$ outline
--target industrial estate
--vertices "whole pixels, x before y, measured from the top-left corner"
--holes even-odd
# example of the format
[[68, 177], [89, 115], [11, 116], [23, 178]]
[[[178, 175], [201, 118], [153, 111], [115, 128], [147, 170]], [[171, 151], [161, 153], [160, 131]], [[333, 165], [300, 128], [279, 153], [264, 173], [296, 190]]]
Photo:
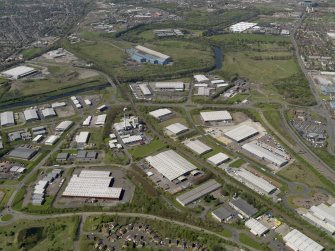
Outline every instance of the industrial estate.
[[237, 250], [316, 251], [335, 249], [335, 106], [335, 2], [331, 0], [318, 1], [230, 0], [222, 1], [182, 0], [129, 0], [85, 0], [27, 1], [19, 0], [14, 3], [1, 2], [0, 99], [0, 250], [73, 250], [77, 251], [104, 250]]

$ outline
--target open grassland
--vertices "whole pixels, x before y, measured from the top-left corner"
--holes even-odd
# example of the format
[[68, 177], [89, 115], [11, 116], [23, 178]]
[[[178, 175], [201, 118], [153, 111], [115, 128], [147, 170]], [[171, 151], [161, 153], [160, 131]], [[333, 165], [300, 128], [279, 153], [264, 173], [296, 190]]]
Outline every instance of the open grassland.
[[154, 140], [149, 143], [149, 144], [137, 147], [128, 151], [135, 159], [140, 159], [155, 153], [167, 147], [166, 146], [161, 140], [155, 139]]
[[78, 223], [78, 217], [66, 217], [49, 220], [21, 221], [6, 227], [0, 227], [0, 241], [2, 250], [6, 251], [23, 250], [50, 250], [50, 246], [54, 250], [73, 250], [73, 243]]

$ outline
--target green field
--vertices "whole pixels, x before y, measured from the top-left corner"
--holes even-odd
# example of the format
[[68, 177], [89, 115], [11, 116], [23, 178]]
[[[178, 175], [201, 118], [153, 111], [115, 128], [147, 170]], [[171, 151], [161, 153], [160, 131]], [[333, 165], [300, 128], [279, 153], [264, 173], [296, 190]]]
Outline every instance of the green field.
[[241, 167], [242, 165], [246, 163], [243, 159], [238, 159], [236, 160], [229, 165], [230, 167], [237, 168]]
[[160, 140], [156, 139], [155, 139], [146, 145], [136, 147], [136, 148], [129, 150], [129, 153], [136, 159], [140, 159], [155, 153], [165, 148], [167, 148], [166, 147], [165, 143]]
[[247, 235], [243, 233], [239, 235], [239, 239], [242, 243], [258, 250], [264, 250], [264, 247], [258, 242], [253, 239]]

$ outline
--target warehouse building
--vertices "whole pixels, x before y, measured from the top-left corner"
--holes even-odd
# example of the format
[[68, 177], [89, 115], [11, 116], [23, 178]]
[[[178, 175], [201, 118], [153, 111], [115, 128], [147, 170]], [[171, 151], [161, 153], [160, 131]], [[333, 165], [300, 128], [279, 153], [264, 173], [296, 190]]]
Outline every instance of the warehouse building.
[[60, 153], [58, 153], [56, 157], [56, 161], [59, 162], [63, 162], [67, 161], [70, 155], [68, 154], [70, 153], [62, 152]]
[[258, 210], [242, 198], [238, 197], [239, 198], [234, 199], [229, 202], [229, 205], [241, 214], [244, 218], [248, 218], [256, 214]]
[[172, 117], [173, 114], [172, 111], [166, 108], [162, 108], [160, 109], [159, 109], [149, 112], [149, 116], [150, 115], [157, 119], [158, 120], [163, 121], [168, 119]]
[[52, 108], [46, 108], [41, 111], [44, 118], [47, 118], [52, 117], [57, 115], [54, 109]]
[[324, 250], [324, 247], [319, 244], [305, 235], [299, 231], [295, 229], [291, 231], [283, 237], [283, 239], [286, 245], [291, 249], [295, 251], [320, 251]]
[[73, 122], [71, 121], [63, 121], [57, 125], [55, 129], [58, 132], [63, 132], [67, 130], [72, 126]]
[[98, 115], [96, 120], [95, 125], [100, 126], [104, 126], [106, 119], [107, 115], [105, 114], [100, 114], [102, 115]]
[[200, 115], [203, 121], [206, 122], [220, 122], [231, 123], [232, 121], [232, 119], [231, 114], [227, 111], [211, 111], [209, 112], [200, 112]]
[[268, 232], [269, 230], [268, 228], [258, 221], [252, 218], [251, 218], [245, 222], [245, 226], [250, 229], [250, 232], [256, 236], [262, 236]]
[[89, 140], [90, 132], [80, 132], [76, 137], [75, 139], [77, 146], [78, 149], [83, 149], [88, 141]]
[[335, 203], [331, 206], [327, 206], [326, 204], [322, 203], [320, 205], [311, 207], [309, 212], [303, 215], [306, 218], [315, 225], [319, 227], [332, 234], [334, 234], [335, 232]]
[[8, 126], [15, 125], [14, 114], [12, 111], [7, 111], [2, 113], [1, 114], [1, 126]]
[[194, 75], [194, 78], [197, 83], [209, 83], [209, 79], [204, 75]]
[[22, 146], [20, 146], [12, 150], [8, 153], [8, 157], [13, 158], [26, 160], [30, 160], [31, 159], [37, 154], [38, 150], [35, 148], [30, 148]]
[[77, 152], [76, 159], [81, 162], [95, 161], [98, 157], [98, 152], [94, 151], [91, 151], [81, 150]]
[[138, 85], [141, 91], [144, 96], [148, 96], [152, 95], [152, 93], [149, 88], [147, 84], [143, 83]]
[[227, 222], [234, 217], [234, 210], [228, 206], [222, 206], [218, 208], [211, 213], [214, 218], [220, 222]]
[[303, 217], [312, 224], [316, 226], [333, 235], [335, 234], [335, 226], [331, 224], [321, 217], [318, 216], [320, 215], [316, 215], [313, 213], [308, 212], [304, 214], [303, 213]]
[[85, 126], [89, 126], [90, 125], [92, 120], [92, 116], [88, 116], [83, 122], [82, 125]]
[[169, 180], [172, 181], [197, 169], [194, 165], [174, 151], [172, 150], [168, 150], [163, 152], [162, 152], [154, 156], [149, 156], [145, 159], [150, 165], [152, 167], [155, 169], [165, 177]]
[[98, 111], [102, 112], [108, 109], [108, 106], [104, 104], [98, 107], [97, 108]]
[[131, 48], [127, 50], [133, 60], [138, 62], [141, 63], [148, 63], [152, 64], [165, 65], [171, 62], [171, 57], [167, 55], [161, 53], [145, 47], [139, 45], [134, 48]]
[[218, 166], [226, 162], [230, 159], [227, 155], [221, 152], [219, 153], [218, 153], [208, 158], [207, 161], [211, 164], [215, 166]]
[[242, 125], [229, 131], [225, 133], [225, 136], [239, 143], [248, 139], [258, 134], [260, 132], [254, 128], [248, 125]]
[[92, 104], [92, 103], [89, 99], [85, 99], [84, 102], [87, 106], [91, 106]]
[[156, 82], [155, 85], [155, 89], [159, 91], [184, 91], [185, 87], [185, 84], [182, 82]]
[[242, 146], [243, 149], [256, 156], [263, 160], [265, 160], [276, 166], [281, 167], [288, 163], [288, 160], [260, 146], [255, 143], [251, 142], [252, 143], [247, 143]]
[[134, 116], [130, 116], [130, 117], [121, 118], [121, 121], [116, 123], [113, 125], [116, 131], [120, 134], [125, 133], [125, 131], [128, 131], [133, 129], [137, 127], [138, 127], [138, 117]]
[[49, 146], [53, 145], [59, 140], [60, 136], [58, 135], [51, 135], [45, 140], [44, 144], [47, 145], [51, 145]]
[[189, 140], [191, 141], [184, 142], [184, 145], [194, 152], [199, 155], [202, 155], [211, 151], [212, 151], [212, 148], [211, 148], [199, 140]]
[[34, 68], [25, 66], [19, 66], [14, 68], [13, 68], [9, 70], [2, 72], [2, 76], [3, 75], [6, 77], [13, 79], [19, 79], [33, 74], [37, 72]]
[[66, 105], [66, 103], [64, 102], [54, 102], [56, 103], [52, 103], [51, 106], [51, 107], [55, 109], [58, 108], [65, 107]]
[[26, 121], [31, 121], [38, 120], [39, 118], [39, 117], [36, 110], [34, 109], [28, 109], [24, 111], [24, 116]]
[[143, 142], [143, 139], [141, 135], [131, 135], [133, 136], [126, 137], [122, 137], [122, 139], [121, 139], [123, 143], [127, 145], [134, 144], [138, 143]]
[[34, 127], [31, 129], [32, 133], [34, 136], [39, 135], [44, 135], [48, 133], [47, 128], [44, 126], [37, 126], [39, 127]]
[[229, 30], [232, 32], [236, 33], [240, 33], [245, 31], [257, 25], [257, 23], [244, 22], [240, 22], [235, 24], [231, 26], [230, 26]]
[[109, 171], [100, 171], [84, 170], [79, 174], [74, 174], [71, 178], [64, 191], [62, 195], [64, 197], [79, 197], [86, 198], [107, 199], [111, 199], [120, 200], [122, 196], [123, 190], [122, 188], [111, 187], [114, 179]]
[[170, 125], [166, 127], [165, 126], [165, 130], [166, 130], [168, 134], [172, 135], [177, 136], [188, 131], [190, 129], [188, 128], [182, 124], [180, 123], [175, 123]]
[[267, 194], [271, 194], [278, 189], [276, 187], [264, 179], [255, 175], [247, 170], [243, 168], [241, 168], [235, 171], [236, 176], [244, 181], [245, 181], [246, 185], [253, 189], [257, 190], [259, 192], [264, 192]]
[[190, 204], [200, 199], [206, 195], [211, 193], [219, 189], [222, 186], [218, 182], [212, 179], [193, 189], [181, 195], [176, 198], [177, 202], [178, 202], [183, 206], [189, 205]]

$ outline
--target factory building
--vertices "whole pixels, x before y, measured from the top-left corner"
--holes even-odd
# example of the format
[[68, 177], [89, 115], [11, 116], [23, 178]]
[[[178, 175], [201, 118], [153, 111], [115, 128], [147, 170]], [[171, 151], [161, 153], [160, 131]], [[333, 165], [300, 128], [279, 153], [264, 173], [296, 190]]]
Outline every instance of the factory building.
[[152, 95], [152, 93], [149, 88], [147, 84], [143, 83], [138, 85], [141, 91], [144, 96], [148, 96]]
[[326, 221], [318, 216], [312, 213], [308, 212], [303, 214], [303, 217], [312, 224], [316, 226], [333, 235], [335, 234], [335, 226]]
[[28, 160], [32, 159], [37, 153], [39, 151], [35, 148], [31, 148], [20, 146], [12, 150], [8, 153], [8, 157], [18, 159]]
[[132, 130], [138, 126], [138, 117], [134, 116], [130, 116], [130, 117], [123, 118], [122, 117], [120, 122], [114, 123], [114, 125], [113, 125], [116, 131], [120, 134], [124, 133], [126, 131]]
[[159, 109], [149, 112], [149, 116], [150, 115], [157, 119], [158, 120], [163, 121], [168, 119], [172, 117], [173, 114], [172, 111], [166, 108], [162, 108], [160, 109]]
[[204, 75], [194, 75], [194, 80], [198, 83], [209, 83], [209, 79]]
[[242, 198], [239, 197], [234, 199], [229, 202], [229, 205], [241, 214], [243, 218], [248, 218], [252, 216], [257, 213], [258, 210]]
[[67, 130], [72, 126], [73, 122], [71, 121], [63, 121], [57, 125], [55, 129], [58, 132], [63, 132]]
[[55, 109], [58, 108], [65, 107], [66, 105], [66, 103], [64, 102], [54, 102], [56, 103], [52, 103], [51, 106], [51, 107]]
[[326, 204], [322, 203], [320, 205], [316, 206], [312, 206], [309, 211], [309, 212], [303, 215], [308, 221], [330, 233], [333, 234], [335, 233], [335, 203], [331, 206], [327, 206]]
[[229, 138], [239, 143], [248, 139], [258, 134], [260, 132], [254, 128], [248, 125], [242, 125], [229, 131], [223, 134]]
[[212, 151], [212, 148], [208, 146], [199, 140], [192, 140], [190, 141], [184, 142], [184, 145], [194, 152], [198, 155], [202, 155], [211, 151]]
[[59, 140], [60, 136], [58, 135], [50, 135], [46, 140], [44, 143], [46, 145], [51, 145], [49, 146], [53, 145]]
[[64, 197], [79, 197], [86, 198], [107, 199], [111, 199], [120, 200], [122, 196], [123, 188], [118, 188], [112, 187], [113, 179], [110, 172], [106, 171], [100, 171], [84, 170], [79, 174], [74, 174], [71, 178], [64, 191], [62, 195]]
[[46, 108], [41, 111], [44, 118], [47, 118], [52, 117], [57, 115], [54, 109], [52, 108]]
[[9, 70], [2, 72], [2, 75], [9, 78], [14, 79], [19, 79], [33, 74], [37, 72], [34, 68], [25, 66], [20, 66], [13, 68]]
[[238, 23], [237, 23], [229, 27], [229, 30], [232, 32], [236, 33], [240, 33], [245, 31], [251, 28], [252, 28], [258, 24], [256, 23], [244, 22], [240, 22]]
[[150, 166], [154, 168], [165, 177], [169, 180], [172, 181], [197, 169], [194, 165], [174, 151], [172, 150], [168, 150], [163, 152], [162, 152], [154, 156], [149, 156], [145, 159], [150, 165]]
[[231, 114], [227, 111], [211, 111], [209, 112], [200, 112], [200, 115], [203, 121], [206, 122], [221, 122], [230, 123], [232, 122], [232, 118]]
[[218, 153], [208, 158], [207, 161], [211, 164], [215, 166], [218, 166], [226, 162], [230, 159], [227, 155], [221, 152], [219, 153]]
[[155, 89], [159, 91], [184, 91], [185, 87], [185, 84], [182, 82], [156, 82], [155, 85]]
[[148, 63], [152, 64], [165, 65], [171, 62], [171, 57], [167, 55], [161, 53], [139, 45], [134, 48], [131, 48], [127, 50], [133, 60], [138, 62], [141, 63]]
[[31, 129], [32, 133], [34, 136], [39, 135], [44, 135], [48, 133], [48, 132], [45, 126], [37, 126], [39, 127], [34, 127]]
[[291, 249], [295, 251], [320, 251], [324, 250], [324, 247], [319, 244], [299, 231], [295, 229], [291, 231], [283, 237], [283, 239], [286, 245]]
[[252, 143], [247, 143], [242, 146], [243, 149], [256, 156], [263, 160], [265, 160], [276, 166], [281, 167], [288, 163], [288, 160], [284, 158], [281, 156], [277, 155], [274, 153], [260, 146], [255, 143], [251, 142]]
[[102, 126], [104, 126], [106, 119], [107, 115], [105, 114], [100, 114], [102, 115], [98, 115], [96, 120], [95, 125]]
[[15, 125], [14, 114], [12, 111], [7, 111], [2, 113], [1, 114], [1, 126], [8, 126]]
[[233, 218], [234, 214], [234, 210], [231, 208], [227, 206], [222, 206], [218, 208], [211, 213], [214, 218], [220, 222], [226, 222]]
[[188, 131], [190, 129], [188, 128], [182, 124], [180, 123], [175, 123], [170, 125], [166, 127], [165, 128], [165, 129], [167, 133], [172, 135], [177, 136]]
[[39, 117], [36, 110], [34, 109], [28, 109], [24, 111], [24, 115], [25, 119], [27, 122], [30, 121], [38, 120], [39, 118]]
[[260, 192], [264, 192], [267, 194], [271, 194], [278, 189], [276, 187], [264, 179], [255, 175], [247, 170], [243, 168], [241, 168], [235, 171], [236, 176], [241, 179], [245, 181], [247, 186], [250, 186], [256, 190]]
[[212, 179], [193, 189], [181, 195], [176, 198], [177, 202], [179, 202], [182, 206], [186, 206], [200, 199], [208, 194], [209, 194], [219, 189], [222, 186], [218, 182]]
[[89, 115], [83, 122], [82, 125], [85, 126], [89, 126], [90, 125], [92, 120], [92, 116]]
[[133, 136], [123, 137], [121, 138], [122, 142], [127, 145], [139, 143], [143, 141], [143, 139], [141, 135], [131, 135]]
[[87, 143], [89, 139], [90, 133], [91, 132], [80, 132], [76, 137], [75, 139], [77, 146], [78, 149], [83, 149]]
[[256, 236], [262, 236], [268, 232], [269, 230], [268, 228], [258, 221], [252, 218], [251, 218], [245, 222], [245, 226], [250, 229], [250, 232]]

